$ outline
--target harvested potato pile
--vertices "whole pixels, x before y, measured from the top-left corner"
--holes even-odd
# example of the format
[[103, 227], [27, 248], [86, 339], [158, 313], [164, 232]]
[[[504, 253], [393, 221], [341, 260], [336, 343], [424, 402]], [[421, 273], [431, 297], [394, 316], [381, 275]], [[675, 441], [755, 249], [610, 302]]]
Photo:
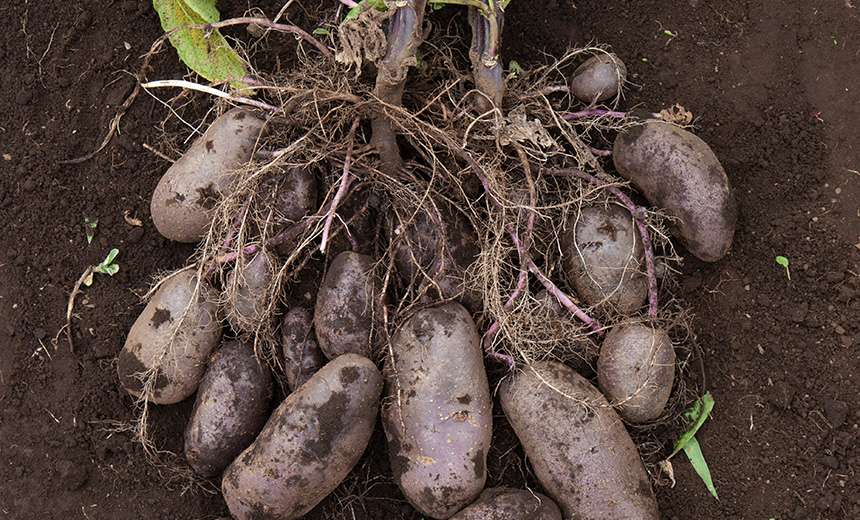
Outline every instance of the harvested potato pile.
[[[682, 409], [691, 399], [683, 376], [693, 348], [686, 315], [671, 295], [673, 264], [679, 261], [669, 230], [691, 254], [712, 262], [728, 253], [736, 217], [730, 187], [714, 153], [690, 132], [666, 121], [642, 120], [595, 103], [619, 100], [627, 72], [619, 57], [597, 48], [575, 50], [556, 61], [508, 83], [488, 54], [497, 52], [502, 12], [471, 10], [474, 90], [463, 89], [461, 72], [435, 64], [418, 84], [409, 73], [410, 59], [423, 38], [424, 1], [389, 4], [387, 51], [371, 57], [344, 37], [338, 61], [296, 67], [288, 76], [259, 76], [265, 102], [224, 112], [168, 172], [153, 196], [153, 220], [168, 239], [200, 242], [192, 267], [162, 281], [132, 331], [118, 363], [121, 382], [142, 407], [145, 426], [148, 403], [172, 404], [192, 395], [203, 378], [185, 441], [188, 461], [200, 473], [218, 478], [227, 504], [235, 518], [300, 519], [347, 479], [352, 494], [365, 478], [350, 474], [366, 449], [379, 416], [388, 444], [387, 481], [397, 483], [401, 499], [429, 518], [659, 518], [651, 485], [659, 476], [647, 470], [634, 441], [649, 440], [648, 469], [667, 447], [665, 438], [655, 442], [655, 426], [678, 431]], [[521, 474], [533, 476], [543, 494], [511, 489], [495, 479], [494, 432], [519, 437]], [[363, 59], [376, 61], [376, 86], [354, 79]], [[361, 30], [375, 11], [363, 11], [340, 30]], [[493, 388], [506, 418], [493, 421]], [[276, 402], [270, 405], [270, 372], [276, 383]], [[322, 505], [332, 518], [340, 515], [334, 502]], [[222, 333], [229, 341], [210, 359]], [[139, 440], [151, 442], [142, 426]]]

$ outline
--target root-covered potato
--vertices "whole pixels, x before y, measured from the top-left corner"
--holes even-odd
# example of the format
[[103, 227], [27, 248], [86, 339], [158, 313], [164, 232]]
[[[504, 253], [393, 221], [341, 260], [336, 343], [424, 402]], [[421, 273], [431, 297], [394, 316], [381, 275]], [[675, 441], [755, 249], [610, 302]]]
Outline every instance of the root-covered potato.
[[258, 437], [224, 472], [222, 483], [223, 496], [232, 515], [239, 520], [275, 519], [292, 520], [302, 517], [336, 488], [358, 461], [369, 441], [375, 424], [383, 382], [381, 374], [369, 359], [353, 354], [346, 354], [330, 362], [295, 392], [289, 395], [274, 412]]
[[317, 181], [311, 169], [307, 167], [293, 167], [278, 178], [275, 184], [275, 208], [280, 218], [295, 222], [307, 215], [316, 208], [317, 196]]
[[473, 312], [479, 312], [482, 307], [482, 295], [466, 284], [467, 271], [480, 254], [478, 236], [468, 219], [446, 203], [436, 203], [438, 211], [418, 210], [411, 208], [398, 208], [390, 217], [386, 231], [394, 247], [394, 258], [397, 271], [410, 283], [427, 286], [430, 298], [455, 299]]
[[255, 332], [259, 325], [259, 321], [265, 317], [268, 304], [267, 295], [274, 276], [274, 258], [265, 250], [261, 250], [248, 260], [242, 259], [237, 260], [236, 266], [227, 274], [226, 289], [226, 308], [227, 320], [234, 331]]
[[618, 135], [614, 144], [612, 158], [618, 173], [633, 183], [653, 205], [663, 209], [675, 219], [669, 222], [669, 227], [691, 253], [703, 261], [714, 262], [725, 256], [732, 243], [737, 212], [735, 201], [725, 171], [708, 145], [695, 135], [677, 126], [662, 121], [647, 121], [642, 124], [633, 125]]
[[645, 251], [635, 223], [629, 211], [614, 205], [584, 207], [581, 212], [570, 217], [560, 241], [566, 273], [569, 281], [583, 301], [590, 305], [608, 304], [622, 315], [628, 315], [637, 311], [644, 303], [648, 294], [648, 283], [643, 271]]
[[618, 414], [611, 408], [603, 395], [575, 371], [557, 362], [537, 362], [504, 380], [498, 393], [505, 414], [516, 433], [542, 487], [561, 509], [565, 519], [619, 519], [658, 520], [660, 516], [643, 463]]
[[539, 493], [524, 490], [500, 487], [501, 488], [488, 488], [483, 491], [477, 501], [473, 503], [452, 517], [450, 520], [562, 520], [561, 512], [556, 504], [549, 498]]
[[486, 478], [486, 459], [492, 431], [492, 402], [483, 361], [483, 354], [475, 324], [466, 309], [459, 304], [452, 302], [419, 311], [408, 319], [396, 332], [391, 343], [392, 355], [386, 359], [385, 373], [387, 387], [382, 416], [395, 480], [410, 503], [421, 512], [434, 518], [446, 519], [475, 499], [483, 488]]
[[580, 100], [587, 103], [594, 103], [601, 102], [614, 97], [620, 92], [623, 85], [626, 80], [627, 70], [623, 62], [613, 54], [601, 54], [589, 58], [575, 70], [571, 77], [570, 85], [571, 93]]
[[190, 465], [198, 472], [206, 476], [217, 476], [245, 449], [253, 442], [268, 418], [273, 390], [271, 372], [255, 358], [253, 345], [232, 341], [222, 345], [210, 359], [209, 366], [200, 384], [191, 418], [185, 432], [185, 455]]
[[332, 262], [319, 289], [315, 305], [314, 320], [315, 332], [321, 349], [330, 360], [349, 351], [367, 357], [371, 357], [373, 329], [375, 310], [381, 291], [381, 281], [374, 271], [374, 261], [372, 257], [348, 251], [337, 255]]
[[622, 417], [631, 422], [642, 422], [656, 419], [661, 415], [671, 393], [674, 377], [675, 354], [670, 340], [665, 331], [637, 323], [623, 323], [613, 327], [606, 337], [600, 350], [597, 366], [598, 382], [601, 391], [611, 402]]
[[284, 370], [290, 390], [295, 391], [329, 361], [319, 347], [312, 331], [312, 317], [308, 311], [299, 307], [294, 307], [283, 316], [281, 323], [281, 332], [283, 353], [285, 361]]
[[216, 204], [235, 179], [235, 172], [247, 164], [265, 122], [252, 111], [245, 108], [234, 108], [217, 118], [200, 138], [195, 141], [187, 152], [168, 169], [159, 182], [154, 192], [151, 203], [151, 215], [156, 228], [166, 238], [181, 242], [197, 242], [206, 234], [210, 227]]
[[[118, 372], [121, 383], [128, 392], [135, 396], [145, 393], [148, 400], [157, 404], [172, 404], [187, 398], [195, 392], [205, 371], [208, 358], [220, 339], [221, 329], [218, 312], [217, 293], [206, 281], [201, 280], [198, 288], [197, 272], [187, 269], [176, 274], [162, 283], [131, 328], [124, 346], [118, 357]], [[144, 385], [145, 380], [152, 384]]]

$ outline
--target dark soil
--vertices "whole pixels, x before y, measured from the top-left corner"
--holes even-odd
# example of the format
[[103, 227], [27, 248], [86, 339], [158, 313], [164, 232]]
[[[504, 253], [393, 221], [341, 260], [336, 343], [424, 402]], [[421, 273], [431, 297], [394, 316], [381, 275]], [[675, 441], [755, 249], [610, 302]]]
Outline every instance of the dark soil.
[[[567, 0], [514, 0], [508, 10], [504, 56], [524, 64], [539, 62], [542, 51], [559, 56], [569, 45], [608, 44], [626, 62], [633, 83], [623, 103], [658, 110], [679, 103], [696, 116], [697, 133], [716, 151], [734, 186], [741, 213], [734, 246], [726, 259], [709, 265], [686, 255], [678, 294], [696, 315], [692, 324], [704, 353], [704, 371], [689, 382], [700, 391], [710, 390], [717, 401], [714, 413], [698, 435], [721, 499], [711, 497], [685, 459], [674, 459], [676, 486], [655, 488], [665, 518], [747, 519], [860, 518], [860, 447], [857, 442], [860, 413], [858, 354], [860, 347], [860, 168], [858, 164], [860, 105], [860, 12], [847, 0], [685, 1], [577, 0], [575, 11]], [[132, 400], [119, 388], [114, 361], [141, 306], [139, 298], [155, 273], [184, 265], [193, 248], [161, 239], [149, 218], [149, 197], [168, 163], [143, 147], [145, 143], [176, 157], [165, 145], [163, 135], [183, 128], [164, 105], [143, 93], [125, 116], [120, 133], [96, 158], [75, 166], [57, 163], [97, 148], [116, 109], [133, 87], [142, 56], [162, 31], [149, 1], [11, 0], [2, 5], [0, 125], [0, 222], [0, 438], [0, 514], [11, 519], [214, 518], [228, 514], [219, 494], [197, 489], [183, 492], [183, 481], [149, 462], [128, 433], [113, 431], [116, 422], [133, 419]], [[361, 480], [362, 497], [344, 503], [360, 518], [418, 518], [380, 473], [388, 463], [366, 458], [361, 469], [374, 480]], [[101, 276], [78, 297], [74, 313], [75, 351], [61, 337], [56, 349], [51, 341], [64, 323], [69, 292], [84, 269], [101, 261], [112, 247], [119, 247], [121, 271], [111, 278]], [[155, 434], [165, 449], [181, 452], [181, 434], [192, 405], [186, 402], [154, 411]], [[294, 38], [274, 36], [258, 67], [289, 66], [295, 55]], [[160, 54], [148, 78], [180, 78], [185, 72], [173, 53]], [[301, 0], [291, 8], [291, 21], [301, 24], [324, 6], [322, 2]], [[198, 122], [212, 100], [192, 95], [181, 115]], [[243, 14], [246, 2], [218, 2], [224, 18]], [[100, 221], [92, 245], [85, 240], [85, 216]], [[279, 1], [256, 2], [270, 18], [280, 9]], [[791, 277], [774, 260], [778, 254], [790, 259]], [[495, 483], [520, 470], [509, 468], [490, 475]], [[127, 224], [124, 214], [143, 221], [142, 228]], [[230, 33], [248, 41], [244, 29]]]

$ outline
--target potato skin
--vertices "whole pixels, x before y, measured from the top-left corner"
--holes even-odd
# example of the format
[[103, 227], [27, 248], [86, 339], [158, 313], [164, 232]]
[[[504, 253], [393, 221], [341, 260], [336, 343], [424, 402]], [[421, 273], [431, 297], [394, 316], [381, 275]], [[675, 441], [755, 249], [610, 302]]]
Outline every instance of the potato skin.
[[478, 500], [456, 514], [449, 520], [562, 520], [561, 512], [557, 505], [549, 498], [539, 493], [517, 489], [501, 487], [497, 488], [487, 488], [481, 494]]
[[723, 258], [730, 248], [733, 239], [737, 210], [728, 179], [716, 156], [704, 141], [686, 130], [665, 122], [649, 120], [640, 125], [635, 125], [620, 133], [615, 140], [612, 157], [618, 173], [637, 187], [651, 204], [663, 209], [678, 220], [668, 224], [672, 231], [693, 255], [704, 261], [713, 262]]
[[239, 259], [233, 270], [228, 273], [226, 286], [228, 290], [226, 307], [227, 321], [233, 330], [239, 332], [256, 332], [260, 317], [265, 315], [269, 287], [272, 282], [275, 268], [275, 261], [271, 254], [262, 249], [249, 260]]
[[627, 72], [626, 66], [615, 55], [605, 54], [599, 54], [588, 59], [575, 70], [571, 77], [570, 85], [571, 93], [578, 99], [586, 103], [600, 102], [613, 98], [621, 91], [621, 87], [626, 80]]
[[643, 272], [645, 251], [634, 221], [630, 212], [615, 205], [605, 206], [592, 206], [583, 208], [579, 215], [571, 215], [561, 238], [561, 244], [565, 269], [569, 281], [583, 301], [590, 305], [609, 304], [621, 315], [630, 315], [643, 306], [648, 294], [648, 282]]
[[470, 315], [462, 305], [452, 302], [422, 310], [410, 317], [395, 333], [391, 345], [393, 355], [386, 359], [385, 372], [387, 386], [382, 415], [395, 480], [405, 496], [416, 509], [433, 518], [446, 519], [474, 500], [483, 489], [486, 479], [486, 461], [492, 430], [492, 403], [478, 333]]
[[329, 361], [319, 347], [312, 331], [312, 315], [306, 310], [299, 307], [294, 307], [283, 316], [281, 323], [281, 333], [283, 353], [285, 361], [284, 370], [290, 390], [294, 391], [303, 384]]
[[340, 355], [350, 352], [371, 358], [373, 326], [375, 311], [381, 291], [381, 281], [374, 271], [374, 259], [367, 255], [346, 251], [337, 256], [332, 262], [318, 291], [314, 315], [314, 325], [319, 346], [329, 359], [333, 359]]
[[[153, 368], [165, 351], [149, 401], [158, 404], [174, 404], [195, 393], [206, 368], [206, 364], [211, 352], [217, 345], [221, 335], [216, 291], [203, 279], [200, 283], [200, 291], [194, 304], [197, 276], [195, 271], [186, 269], [163, 282], [130, 329], [126, 342], [118, 357], [118, 375], [123, 386], [131, 395], [140, 396], [143, 390], [143, 384], [135, 375]], [[189, 312], [180, 320], [190, 303]]]
[[209, 366], [201, 381], [190, 420], [185, 432], [184, 450], [189, 464], [199, 473], [206, 476], [217, 476], [246, 448], [253, 442], [268, 418], [273, 390], [272, 376], [269, 368], [259, 363], [254, 354], [254, 345], [231, 341], [222, 345], [210, 359]]
[[353, 354], [345, 354], [330, 362], [295, 392], [289, 395], [274, 412], [255, 441], [225, 471], [222, 481], [222, 492], [231, 514], [238, 520], [254, 520], [265, 519], [294, 520], [306, 514], [338, 486], [358, 461], [369, 441], [375, 424], [383, 382], [381, 374], [369, 359]]
[[256, 142], [265, 122], [251, 110], [244, 108], [234, 108], [219, 116], [200, 138], [196, 139], [187, 152], [168, 169], [159, 182], [153, 194], [150, 208], [153, 221], [158, 231], [168, 239], [191, 243], [199, 241], [209, 230], [216, 205], [235, 178], [235, 171], [243, 167], [250, 159]]
[[660, 516], [643, 463], [620, 418], [600, 392], [575, 371], [557, 362], [537, 362], [503, 381], [498, 392], [505, 415], [516, 433], [543, 489], [560, 507], [565, 519], [601, 520], [659, 520]]
[[670, 340], [665, 331], [637, 323], [623, 323], [613, 327], [606, 337], [601, 347], [597, 365], [598, 382], [601, 391], [611, 403], [622, 403], [615, 408], [623, 418], [631, 422], [643, 422], [656, 419], [661, 415], [669, 398], [674, 378], [675, 353]]

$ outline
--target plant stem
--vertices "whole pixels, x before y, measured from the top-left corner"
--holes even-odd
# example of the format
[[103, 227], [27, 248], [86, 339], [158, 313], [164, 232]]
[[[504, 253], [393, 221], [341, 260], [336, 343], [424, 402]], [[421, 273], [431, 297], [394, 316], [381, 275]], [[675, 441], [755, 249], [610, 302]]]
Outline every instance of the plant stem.
[[568, 120], [576, 119], [593, 116], [606, 116], [619, 119], [623, 118], [628, 114], [625, 112], [614, 111], [599, 109], [589, 109], [591, 110], [586, 110], [575, 112], [562, 116], [563, 119]]
[[338, 207], [342, 200], [348, 188], [351, 181], [350, 176], [350, 168], [351, 164], [355, 133], [361, 118], [356, 117], [353, 122], [349, 130], [348, 137], [348, 145], [346, 157], [344, 161], [343, 172], [340, 185], [334, 197], [324, 225], [322, 237], [320, 245], [320, 252], [325, 253], [326, 246], [328, 237], [333, 220]]

